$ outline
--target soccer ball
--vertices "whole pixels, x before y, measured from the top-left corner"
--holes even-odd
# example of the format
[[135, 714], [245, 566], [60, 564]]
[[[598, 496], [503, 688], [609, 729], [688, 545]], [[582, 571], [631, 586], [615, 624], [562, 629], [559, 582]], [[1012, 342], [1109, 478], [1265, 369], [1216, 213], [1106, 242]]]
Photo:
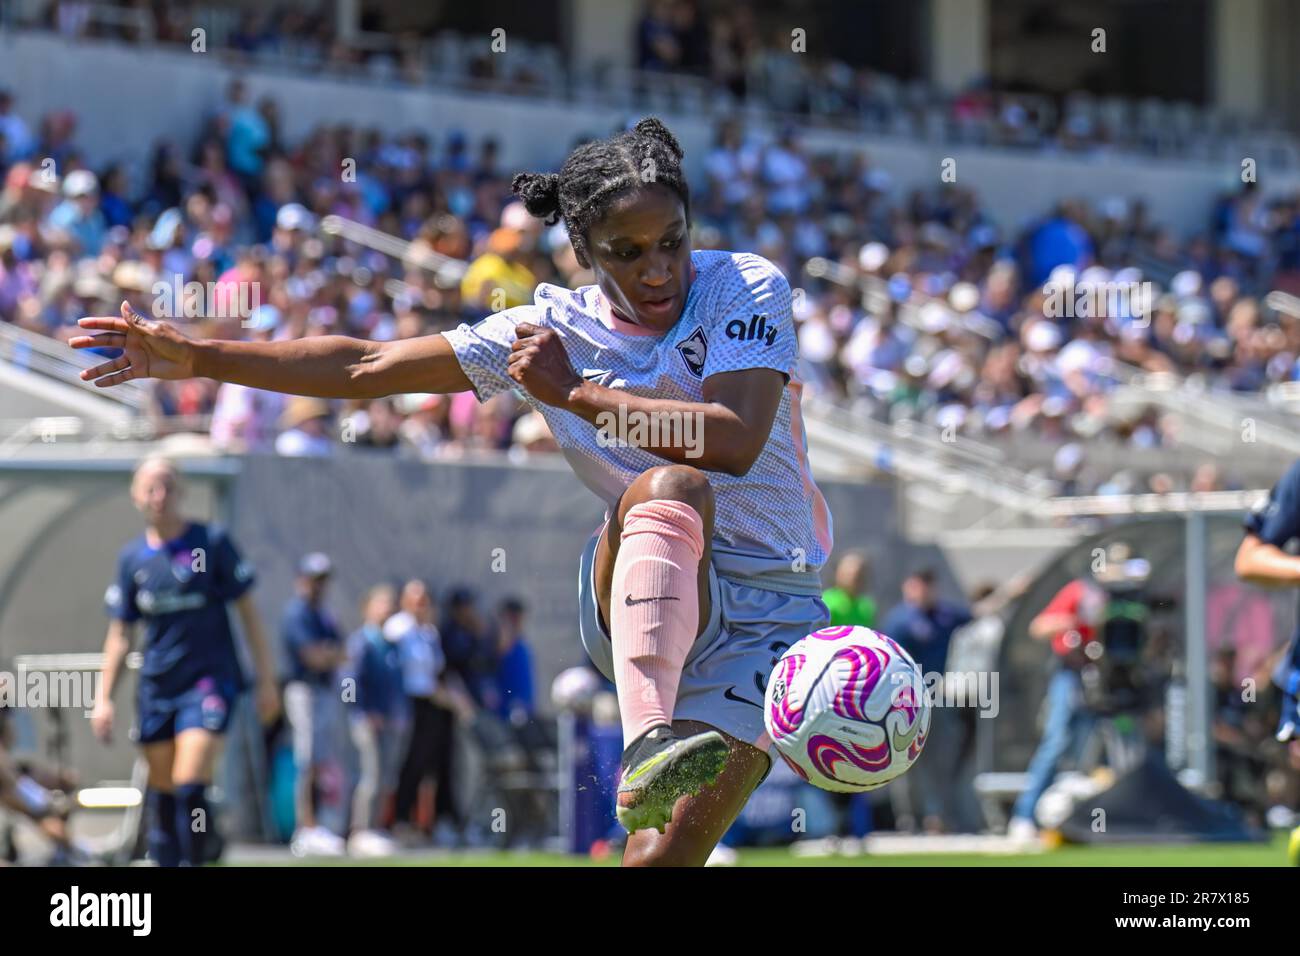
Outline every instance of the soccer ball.
[[828, 791], [853, 793], [876, 789], [901, 775], [918, 759], [924, 746], [931, 716], [921, 673], [910, 656], [893, 639], [865, 627], [837, 626], [817, 630], [792, 645], [778, 662], [768, 682], [764, 712], [766, 728], [777, 752], [800, 777]]

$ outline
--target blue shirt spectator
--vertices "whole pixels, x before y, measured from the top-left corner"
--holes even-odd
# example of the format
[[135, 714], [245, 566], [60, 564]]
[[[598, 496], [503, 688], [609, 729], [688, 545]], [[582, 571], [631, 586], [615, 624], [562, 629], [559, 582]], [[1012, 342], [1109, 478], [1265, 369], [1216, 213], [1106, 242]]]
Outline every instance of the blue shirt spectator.
[[296, 596], [287, 604], [282, 621], [282, 634], [287, 660], [287, 679], [321, 687], [329, 685], [339, 665], [343, 661], [344, 644], [339, 630], [333, 618], [323, 607], [324, 591], [332, 569], [328, 558], [324, 554], [314, 553], [306, 556], [300, 564]]
[[495, 680], [497, 694], [494, 709], [498, 716], [513, 723], [522, 723], [532, 718], [535, 712], [535, 696], [532, 653], [523, 632], [523, 620], [525, 608], [521, 601], [512, 598], [503, 602], [498, 613], [497, 664]]
[[403, 680], [403, 662], [399, 643], [386, 637], [381, 626], [374, 623], [367, 623], [351, 635], [348, 642], [352, 676], [356, 682], [356, 705], [363, 714], [393, 721], [405, 720], [408, 707]]
[[69, 234], [75, 239], [83, 256], [97, 256], [101, 251], [107, 232], [107, 227], [104, 216], [99, 207], [98, 182], [94, 174], [86, 170], [74, 170], [67, 175], [63, 188], [65, 199], [49, 213], [48, 223], [51, 227]]
[[895, 640], [912, 656], [923, 675], [944, 671], [950, 641], [955, 630], [973, 619], [969, 610], [962, 606], [938, 600], [935, 594], [934, 574], [929, 568], [911, 573], [903, 584], [903, 602], [894, 607], [886, 617], [882, 629], [884, 633]]

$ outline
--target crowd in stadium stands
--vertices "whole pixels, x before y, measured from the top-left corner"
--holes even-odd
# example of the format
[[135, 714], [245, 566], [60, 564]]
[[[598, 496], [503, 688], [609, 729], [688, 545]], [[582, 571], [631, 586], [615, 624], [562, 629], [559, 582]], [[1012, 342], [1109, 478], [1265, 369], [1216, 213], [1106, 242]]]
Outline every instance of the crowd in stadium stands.
[[[904, 83], [884, 73], [819, 55], [814, 41], [805, 52], [793, 53], [790, 17], [760, 14], [747, 4], [707, 4], [697, 0], [645, 0], [635, 27], [636, 76], [599, 67], [592, 76], [579, 75], [557, 46], [512, 36], [511, 56], [494, 55], [485, 36], [467, 36], [449, 30], [385, 32], [382, 21], [362, 16], [366, 39], [349, 41], [337, 32], [332, 7], [310, 12], [291, 5], [241, 10], [159, 3], [119, 7], [114, 15], [100, 15], [110, 4], [53, 0], [33, 22], [68, 36], [103, 37], [138, 43], [193, 46], [195, 25], [205, 25], [207, 47], [234, 56], [282, 61], [317, 69], [360, 70], [389, 82], [489, 84], [511, 92], [553, 95], [576, 89], [646, 95], [656, 78], [684, 80], [697, 85], [689, 108], [717, 109], [722, 116], [740, 103], [779, 113], [817, 118], [910, 137], [1074, 153], [1142, 152], [1170, 156], [1209, 156], [1218, 148], [1235, 148], [1234, 156], [1280, 146], [1277, 162], [1296, 162], [1297, 142], [1283, 131], [1240, 117], [1157, 100], [1101, 99], [1079, 94], [1063, 99], [995, 89], [984, 80], [956, 93], [943, 92], [919, 80]], [[1254, 144], [1247, 153], [1230, 144], [1242, 136]]]
[[[761, 145], [733, 122], [724, 122], [705, 158], [692, 205], [696, 246], [756, 251], [779, 264], [797, 290], [795, 311], [808, 392], [835, 399], [878, 421], [917, 420], [967, 436], [1040, 435], [1061, 447], [1053, 473], [1068, 492], [1091, 491], [1077, 483], [1086, 440], [1104, 438], [1144, 449], [1179, 443], [1170, 419], [1151, 409], [1121, 417], [1106, 400], [1122, 367], [1201, 375], [1210, 389], [1250, 392], [1298, 377], [1300, 318], [1262, 305], [1266, 289], [1300, 289], [1300, 198], [1266, 201], [1249, 185], [1221, 199], [1205, 231], [1185, 242], [1149, 220], [1141, 202], [1116, 198], [1097, 207], [1067, 199], [1013, 235], [1000, 232], [969, 189], [949, 184], [903, 194], [866, 155], [809, 155], [793, 127]], [[280, 339], [340, 332], [383, 340], [423, 335], [529, 300], [536, 282], [583, 285], [593, 277], [576, 262], [562, 225], [544, 226], [513, 201], [494, 139], [472, 144], [459, 132], [387, 134], [350, 125], [321, 126], [299, 142], [285, 142], [274, 98], [252, 102], [237, 80], [195, 143], [156, 142], [147, 170], [96, 164], [76, 147], [76, 115], [67, 109], [32, 118], [0, 94], [0, 320], [63, 340], [82, 314], [112, 314], [124, 294], [143, 313], [173, 317], [199, 336]], [[211, 415], [211, 438], [222, 448], [324, 456], [356, 448], [437, 458], [493, 448], [524, 454], [555, 450], [545, 424], [511, 393], [480, 406], [472, 395], [413, 395], [350, 404], [284, 397], [208, 381], [154, 384], [151, 392], [157, 416]], [[1141, 281], [1155, 284], [1148, 315], [1128, 300], [1086, 316], [1052, 307], [1046, 289], [1110, 290]], [[411, 243], [401, 261], [320, 231], [329, 214], [356, 221]], [[205, 319], [185, 287], [258, 291], [252, 314]], [[1102, 492], [1220, 487], [1224, 480], [1210, 466], [1194, 477], [1118, 475]], [[803, 267], [815, 256], [841, 265], [837, 282], [811, 277]]]

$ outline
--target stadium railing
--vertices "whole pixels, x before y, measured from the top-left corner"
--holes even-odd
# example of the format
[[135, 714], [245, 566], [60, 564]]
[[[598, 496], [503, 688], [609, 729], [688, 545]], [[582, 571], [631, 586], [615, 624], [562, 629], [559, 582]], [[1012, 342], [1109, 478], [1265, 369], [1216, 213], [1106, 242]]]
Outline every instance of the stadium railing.
[[[82, 352], [71, 349], [61, 341], [23, 329], [9, 323], [0, 322], [0, 360], [20, 369], [37, 373], [64, 383], [85, 388], [85, 384], [79, 377], [81, 371], [103, 361], [101, 357], [89, 352]], [[97, 395], [140, 414], [149, 406], [149, 391], [147, 386], [136, 380], [108, 389], [100, 390]]]
[[[337, 236], [361, 246], [381, 253], [408, 265], [419, 267], [433, 273], [436, 281], [445, 287], [457, 285], [468, 268], [468, 262], [436, 252], [423, 246], [337, 215], [323, 217], [319, 226], [320, 231], [331, 236]], [[405, 284], [396, 279], [399, 288], [405, 288]]]

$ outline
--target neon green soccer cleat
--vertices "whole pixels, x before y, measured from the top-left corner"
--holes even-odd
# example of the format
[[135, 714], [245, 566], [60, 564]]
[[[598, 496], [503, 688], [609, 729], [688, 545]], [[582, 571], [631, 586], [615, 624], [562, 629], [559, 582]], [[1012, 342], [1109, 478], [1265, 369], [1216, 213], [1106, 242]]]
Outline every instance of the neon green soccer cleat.
[[696, 794], [716, 781], [726, 762], [729, 746], [716, 730], [679, 738], [666, 724], [644, 734], [630, 745], [623, 754], [616, 803], [616, 814], [621, 825], [629, 832], [652, 828], [662, 833], [671, 820], [674, 805], [680, 796]]

